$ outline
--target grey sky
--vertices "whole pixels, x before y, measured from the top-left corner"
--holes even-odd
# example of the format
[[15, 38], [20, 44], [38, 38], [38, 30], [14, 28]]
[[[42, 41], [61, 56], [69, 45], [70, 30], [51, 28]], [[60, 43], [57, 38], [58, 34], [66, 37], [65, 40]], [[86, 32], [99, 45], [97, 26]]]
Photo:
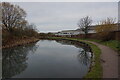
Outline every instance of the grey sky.
[[20, 3], [16, 2], [18, 3], [13, 3], [18, 5], [22, 8], [27, 12], [27, 19], [30, 23], [34, 23], [39, 31], [40, 32], [54, 32], [64, 30], [78, 29], [77, 24], [78, 20], [83, 17], [88, 15], [89, 17], [90, 15], [93, 20], [93, 24], [95, 24], [100, 20], [105, 19], [107, 17], [112, 17], [117, 18], [118, 12], [118, 3], [116, 2], [18, 2]]

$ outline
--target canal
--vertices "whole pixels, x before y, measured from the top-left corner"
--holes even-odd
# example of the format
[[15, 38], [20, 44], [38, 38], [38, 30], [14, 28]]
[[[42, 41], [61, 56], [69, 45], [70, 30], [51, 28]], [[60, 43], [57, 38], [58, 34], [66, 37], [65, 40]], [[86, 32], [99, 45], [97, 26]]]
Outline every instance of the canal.
[[40, 40], [40, 41], [22, 46], [19, 46], [7, 49], [3, 49], [2, 56], [2, 74], [3, 78], [82, 78], [88, 73], [91, 62], [91, 52], [74, 42], [65, 40]]

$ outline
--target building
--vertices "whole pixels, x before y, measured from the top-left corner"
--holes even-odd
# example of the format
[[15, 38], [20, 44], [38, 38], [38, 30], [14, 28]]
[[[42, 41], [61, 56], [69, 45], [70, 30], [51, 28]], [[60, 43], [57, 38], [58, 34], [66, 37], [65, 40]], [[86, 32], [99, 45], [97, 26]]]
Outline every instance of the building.
[[63, 30], [65, 31], [61, 31], [57, 33], [55, 33], [55, 35], [62, 36], [68, 36], [73, 35], [77, 35], [81, 33], [79, 30]]
[[[81, 29], [77, 29], [75, 30], [66, 30], [55, 33], [55, 35], [60, 36], [68, 36], [81, 34], [85, 34]], [[88, 29], [88, 33], [96, 33], [95, 28], [99, 25], [96, 26], [95, 24], [94, 26], [90, 26]], [[115, 25], [115, 29], [112, 31], [119, 31], [120, 29], [120, 24], [116, 23], [118, 24], [112, 24]]]
[[[55, 33], [55, 35], [60, 36], [69, 36], [73, 35], [84, 34], [84, 33], [81, 29], [78, 29], [74, 30], [66, 30]], [[88, 33], [96, 33], [94, 27], [95, 26], [91, 26], [89, 29]]]

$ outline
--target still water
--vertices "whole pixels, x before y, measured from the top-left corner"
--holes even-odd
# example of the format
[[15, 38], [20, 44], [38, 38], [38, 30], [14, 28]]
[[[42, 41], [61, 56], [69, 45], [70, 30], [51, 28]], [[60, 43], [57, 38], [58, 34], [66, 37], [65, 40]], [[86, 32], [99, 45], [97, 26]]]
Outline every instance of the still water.
[[2, 74], [3, 78], [80, 78], [84, 77], [87, 73], [88, 72], [91, 60], [90, 56], [90, 52], [86, 51], [88, 50], [81, 47], [81, 46], [76, 43], [72, 44], [74, 43], [70, 41], [60, 40], [54, 41], [56, 40], [41, 40], [35, 43], [25, 45], [7, 49], [3, 49], [3, 53], [2, 57], [3, 63], [2, 62], [3, 69], [1, 70], [3, 70]]

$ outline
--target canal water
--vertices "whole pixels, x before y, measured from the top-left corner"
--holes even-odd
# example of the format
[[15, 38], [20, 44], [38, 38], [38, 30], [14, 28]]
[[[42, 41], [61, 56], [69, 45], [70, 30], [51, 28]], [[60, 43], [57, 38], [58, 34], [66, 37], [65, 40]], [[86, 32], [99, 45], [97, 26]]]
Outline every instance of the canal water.
[[73, 42], [64, 40], [40, 40], [40, 41], [22, 46], [18, 46], [13, 48], [5, 49], [3, 49], [2, 56], [2, 77], [5, 78], [83, 78], [88, 72], [90, 66], [91, 60], [90, 55], [91, 53], [76, 43], [73, 44]]

